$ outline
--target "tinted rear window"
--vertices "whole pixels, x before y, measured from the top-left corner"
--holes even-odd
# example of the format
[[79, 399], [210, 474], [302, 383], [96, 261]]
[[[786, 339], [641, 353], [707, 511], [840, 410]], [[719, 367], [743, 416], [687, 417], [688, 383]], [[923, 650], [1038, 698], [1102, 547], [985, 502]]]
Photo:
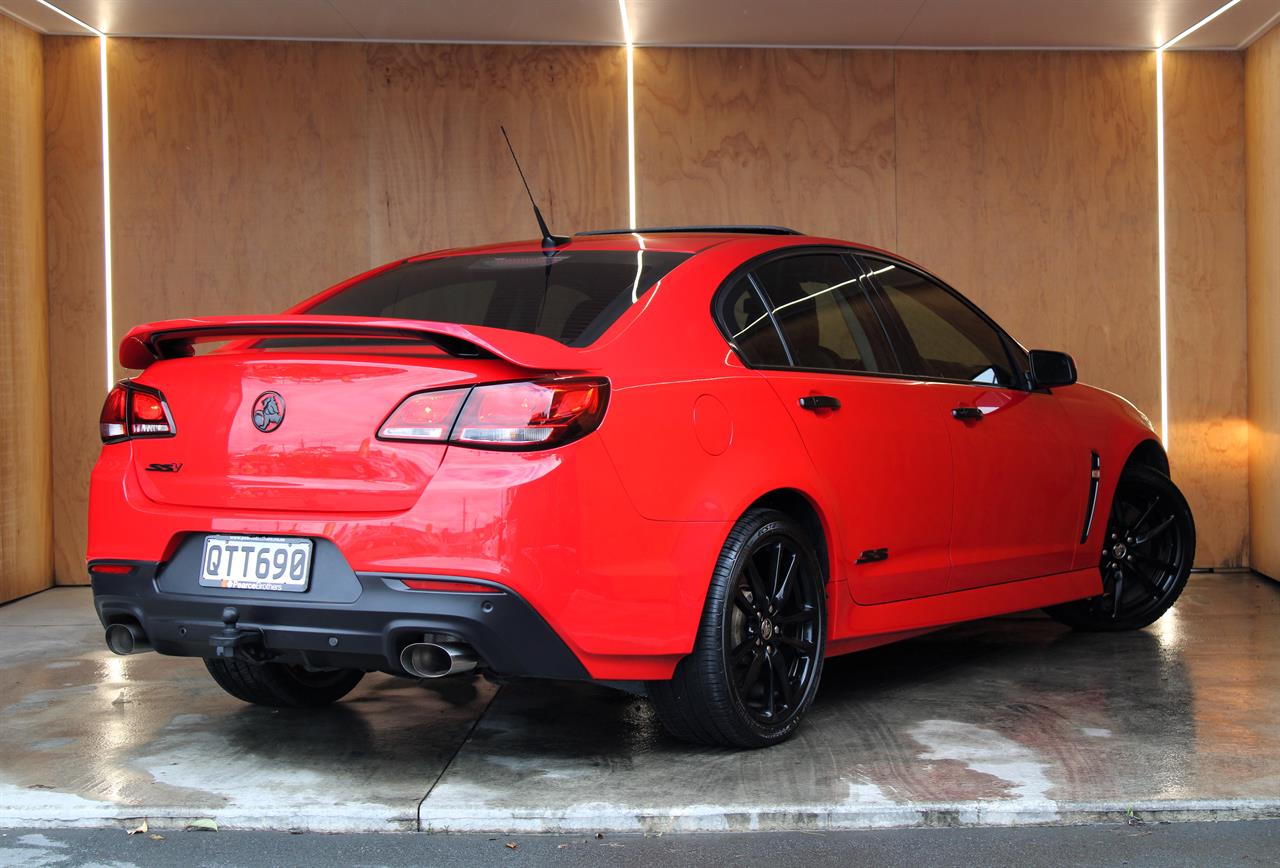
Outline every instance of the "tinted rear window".
[[574, 347], [586, 346], [594, 341], [661, 278], [692, 254], [662, 251], [565, 251], [547, 255], [540, 252], [469, 255], [419, 261], [395, 267], [351, 286], [305, 311], [312, 314], [401, 318], [503, 328], [541, 335]]

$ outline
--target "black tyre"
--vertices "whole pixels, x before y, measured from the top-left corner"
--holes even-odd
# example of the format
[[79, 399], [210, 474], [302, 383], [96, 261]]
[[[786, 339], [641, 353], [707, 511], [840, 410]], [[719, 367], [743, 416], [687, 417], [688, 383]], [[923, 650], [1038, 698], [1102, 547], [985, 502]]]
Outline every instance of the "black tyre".
[[763, 747], [784, 741], [795, 731], [818, 689], [823, 664], [826, 629], [825, 584], [812, 542], [803, 528], [785, 514], [769, 509], [751, 509], [732, 528], [714, 571], [693, 652], [678, 664], [672, 680], [649, 682], [647, 692], [666, 729], [678, 739], [702, 744], [737, 747]]
[[1181, 492], [1167, 476], [1146, 466], [1127, 469], [1119, 481], [1106, 528], [1100, 565], [1104, 591], [1100, 596], [1047, 608], [1049, 616], [1074, 628], [1089, 631], [1137, 630], [1154, 622], [1177, 600], [1189, 577], [1195, 555], [1195, 529], [1191, 511]]
[[259, 663], [218, 658], [204, 658], [205, 665], [216, 683], [228, 694], [247, 703], [273, 707], [318, 707], [336, 702], [357, 686], [364, 674], [361, 670], [347, 669], [312, 671], [301, 667], [269, 662]]

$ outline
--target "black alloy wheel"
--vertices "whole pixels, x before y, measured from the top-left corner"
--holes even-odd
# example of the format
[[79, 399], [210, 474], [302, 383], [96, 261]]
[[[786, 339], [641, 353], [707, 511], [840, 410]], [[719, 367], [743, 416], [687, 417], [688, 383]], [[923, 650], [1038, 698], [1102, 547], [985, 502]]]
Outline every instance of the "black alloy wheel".
[[732, 616], [726, 620], [723, 647], [728, 650], [726, 662], [738, 700], [755, 720], [765, 725], [782, 723], [797, 713], [801, 697], [818, 664], [817, 624], [818, 620], [817, 582], [805, 581], [803, 559], [795, 540], [780, 535], [760, 541], [747, 555], [734, 590]]
[[1193, 518], [1183, 495], [1167, 476], [1147, 467], [1128, 468], [1118, 483], [1103, 540], [1099, 567], [1103, 582], [1103, 594], [1089, 599], [1047, 609], [1052, 617], [1079, 629], [1101, 631], [1140, 629], [1154, 622], [1177, 600], [1189, 577], [1195, 553], [1195, 531]]
[[678, 663], [672, 680], [649, 682], [646, 690], [666, 729], [679, 739], [704, 744], [739, 747], [761, 747], [781, 742], [794, 732], [817, 691], [823, 664], [826, 628], [826, 590], [824, 576], [809, 532], [786, 514], [770, 509], [752, 509], [738, 521], [730, 533], [713, 574], [693, 653]]

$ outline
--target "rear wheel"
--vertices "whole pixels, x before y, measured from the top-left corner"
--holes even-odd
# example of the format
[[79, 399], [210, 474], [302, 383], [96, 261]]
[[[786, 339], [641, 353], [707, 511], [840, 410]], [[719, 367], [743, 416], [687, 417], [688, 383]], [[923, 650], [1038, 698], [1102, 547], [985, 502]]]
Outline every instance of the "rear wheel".
[[347, 694], [360, 682], [365, 673], [356, 669], [309, 670], [302, 667], [269, 662], [257, 663], [219, 658], [204, 658], [206, 667], [217, 684], [228, 694], [247, 703], [275, 707], [318, 707], [336, 702]]
[[1188, 580], [1195, 554], [1195, 530], [1191, 512], [1181, 492], [1167, 476], [1148, 467], [1128, 468], [1119, 481], [1107, 525], [1100, 565], [1104, 590], [1101, 596], [1047, 608], [1049, 616], [1078, 629], [1093, 631], [1137, 630], [1154, 622], [1176, 601]]
[[821, 674], [825, 644], [825, 587], [814, 548], [805, 530], [782, 512], [755, 508], [744, 515], [731, 531], [715, 568], [693, 652], [678, 664], [672, 680], [648, 683], [648, 694], [666, 729], [677, 738], [697, 743], [739, 747], [763, 747], [783, 741], [794, 732], [815, 695]]

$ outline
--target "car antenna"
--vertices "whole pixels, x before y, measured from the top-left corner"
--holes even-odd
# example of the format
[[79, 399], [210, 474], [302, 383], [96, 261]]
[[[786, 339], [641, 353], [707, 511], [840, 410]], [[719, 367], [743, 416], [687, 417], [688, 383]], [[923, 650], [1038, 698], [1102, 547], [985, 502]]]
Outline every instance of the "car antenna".
[[500, 125], [500, 129], [516, 167], [527, 194], [542, 235], [542, 247], [546, 250], [552, 250], [568, 243], [571, 239], [566, 236], [559, 236], [552, 234], [534, 198], [504, 126]]

